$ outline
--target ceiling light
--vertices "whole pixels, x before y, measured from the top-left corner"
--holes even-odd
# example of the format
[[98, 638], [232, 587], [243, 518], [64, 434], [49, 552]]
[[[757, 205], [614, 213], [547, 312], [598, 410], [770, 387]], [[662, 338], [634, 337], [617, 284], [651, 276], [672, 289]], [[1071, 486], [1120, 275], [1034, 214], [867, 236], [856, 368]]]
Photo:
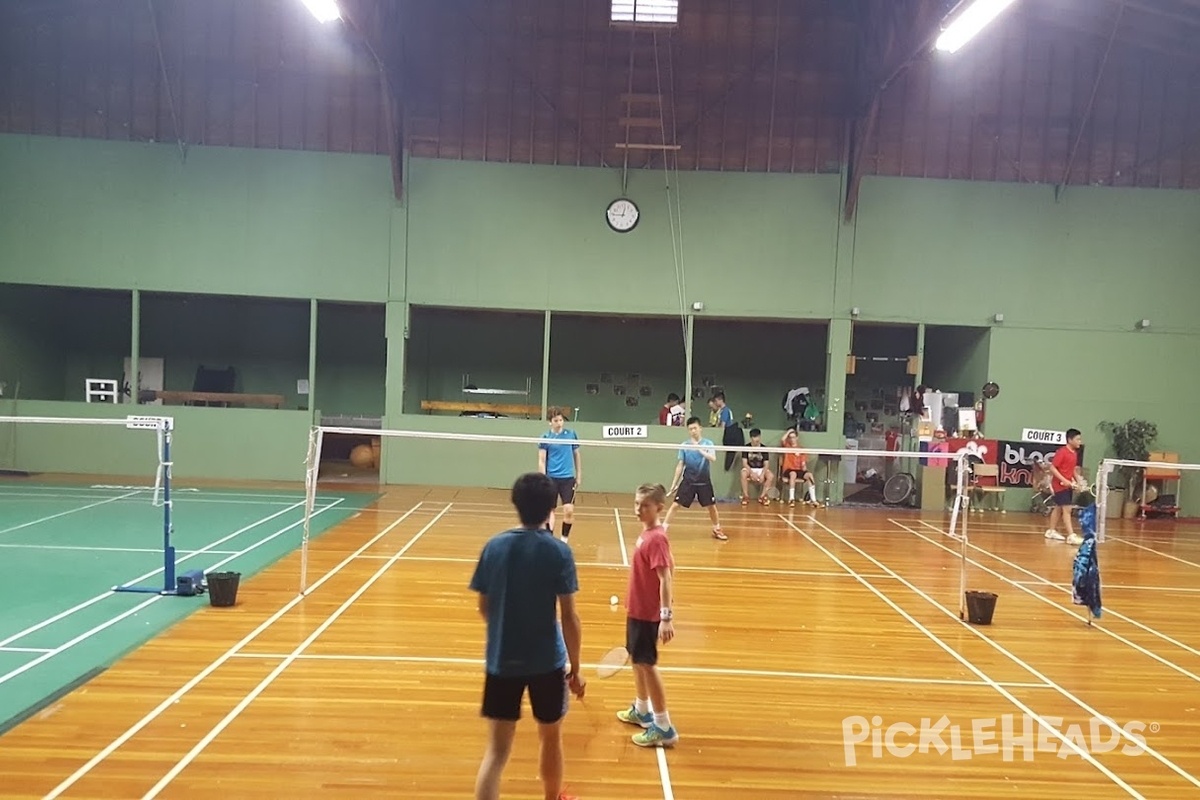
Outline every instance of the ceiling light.
[[953, 14], [954, 18], [941, 34], [935, 44], [936, 49], [951, 53], [956, 52], [968, 42], [1002, 12], [1015, 2], [1015, 0], [963, 0], [966, 7], [961, 13]]
[[300, 0], [320, 23], [326, 23], [340, 18], [341, 16], [336, 0]]

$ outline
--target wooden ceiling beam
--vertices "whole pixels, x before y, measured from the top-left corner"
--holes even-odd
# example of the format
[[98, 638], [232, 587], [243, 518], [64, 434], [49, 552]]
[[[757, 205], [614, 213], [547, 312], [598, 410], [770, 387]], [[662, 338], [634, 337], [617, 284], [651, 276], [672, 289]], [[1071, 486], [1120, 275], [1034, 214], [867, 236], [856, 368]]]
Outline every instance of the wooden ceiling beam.
[[398, 91], [403, 82], [402, 53], [393, 32], [399, 10], [398, 4], [388, 3], [386, 8], [376, 0], [341, 0], [339, 6], [346, 24], [360, 39], [370, 52], [379, 72], [382, 111], [384, 118], [395, 200], [403, 202], [404, 198], [405, 117], [403, 100]]
[[[886, 8], [894, 15], [880, 23], [885, 26], [882, 71], [873, 69], [864, 61], [869, 53], [875, 52], [871, 42], [863, 41], [860, 50], [860, 89], [868, 100], [864, 116], [854, 119], [849, 129], [850, 139], [847, 154], [847, 171], [846, 190], [843, 200], [843, 215], [846, 222], [854, 218], [863, 175], [865, 152], [875, 131], [884, 93], [914, 62], [929, 52], [938, 34], [942, 17], [942, 3], [937, 0], [917, 0], [916, 13], [910, 17], [905, 13], [908, 9], [890, 0]], [[911, 25], [905, 29], [904, 22], [911, 18]], [[872, 29], [869, 18], [865, 30]]]

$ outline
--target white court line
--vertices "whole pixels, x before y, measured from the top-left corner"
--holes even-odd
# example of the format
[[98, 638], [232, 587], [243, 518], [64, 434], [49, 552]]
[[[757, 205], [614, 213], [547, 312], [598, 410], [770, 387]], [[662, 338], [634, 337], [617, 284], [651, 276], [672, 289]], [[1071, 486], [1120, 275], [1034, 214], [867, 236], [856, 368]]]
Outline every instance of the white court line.
[[[1097, 630], [1129, 646], [1165, 666], [1193, 680], [1200, 682], [1200, 676], [1101, 625], [1096, 625]], [[1075, 619], [1079, 619], [1073, 607], [1060, 604], [1030, 589], [973, 559], [968, 558], [967, 562], [1010, 584], [1042, 602], [1065, 612]], [[1110, 608], [1104, 608], [1104, 612], [1171, 644], [1200, 657], [1199, 650], [1139, 622]], [[1041, 581], [1042, 585], [1054, 587], [1061, 592], [1072, 593], [1072, 589], [1059, 586], [1040, 575], [1000, 556], [968, 542], [969, 547], [1014, 569]], [[959, 558], [959, 551], [946, 546], [909, 527], [893, 521], [897, 526]], [[932, 530], [945, 536], [950, 536], [947, 532], [923, 522]]]
[[629, 561], [627, 549], [624, 537], [623, 528], [619, 510], [613, 507], [613, 514], [616, 522], [617, 534], [623, 566], [629, 566]]
[[[963, 623], [959, 616], [915, 585], [810, 515], [813, 522], [872, 562], [893, 575], [914, 593], [958, 623], [960, 628], [975, 636], [1042, 681], [1048, 686], [1104, 724], [1119, 736], [1148, 754], [1200, 789], [1200, 781], [1149, 746], [1145, 741], [1140, 741], [1073, 694], [1062, 687], [999, 643], [983, 634], [974, 626]], [[1133, 796], [1142, 797], [1139, 793], [1085, 750], [1081, 748], [1015, 697], [998, 685], [994, 687], [1015, 705], [1027, 713], [1049, 732]], [[944, 649], [986, 680], [996, 683], [954, 650], [943, 644]], [[912, 618], [891, 600], [872, 586], [871, 590], [907, 617]], [[912, 621], [930, 636], [934, 636], [914, 620]], [[826, 550], [806, 535], [819, 548]]]
[[[141, 503], [133, 498], [128, 498], [118, 501], [110, 496], [92, 494], [88, 495], [58, 495], [50, 496], [43, 494], [21, 494], [0, 492], [0, 499], [7, 501], [18, 500], [30, 502], [56, 503], [70, 501], [81, 501], [105, 499], [109, 502], [118, 502], [126, 504]], [[177, 495], [172, 493], [172, 504], [235, 504], [273, 506], [285, 505], [291, 502], [295, 499], [281, 500], [244, 500], [200, 497], [187, 495]]]
[[665, 750], [662, 746], [656, 748], [658, 767], [664, 795], [664, 800], [674, 800], [674, 796], [669, 773]]
[[[146, 601], [133, 608], [97, 626], [64, 644], [49, 651], [37, 659], [0, 676], [0, 684], [38, 664], [55, 656], [98, 633], [131, 614], [166, 596], [161, 594], [155, 594]], [[248, 547], [211, 565], [209, 571], [215, 570], [242, 555], [256, 549], [286, 532], [302, 524], [302, 519], [257, 541]], [[0, 645], [13, 641], [52, 622], [56, 618], [51, 618], [3, 640]], [[96, 600], [95, 599], [79, 605], [76, 609], [89, 605]], [[67, 615], [67, 611], [55, 616], [59, 619]], [[205, 551], [197, 551], [191, 555], [198, 554]], [[162, 572], [161, 567], [155, 572]]]
[[336, 609], [326, 619], [256, 686], [190, 750], [143, 796], [143, 800], [152, 800], [177, 776], [268, 687], [338, 619], [430, 530], [450, 508], [449, 503], [444, 510], [420, 528], [390, 560], [386, 562]]
[[[1120, 584], [1104, 583], [1102, 587], [1105, 592], [1112, 590], [1122, 590], [1155, 591], [1173, 593], [1200, 593], [1200, 588], [1192, 587], [1154, 586]], [[1010, 581], [1013, 583], [1019, 585], [1051, 587], [1061, 590], [1071, 591], [1071, 583], [1056, 583], [1045, 580], [1029, 580], [1027, 581]]]
[[[659, 665], [659, 671], [667, 673], [709, 675], [714, 676], [825, 680], [932, 685], [987, 687], [989, 683], [977, 680], [874, 675], [862, 675], [850, 673], [835, 673], [707, 667], [695, 667]], [[454, 657], [434, 657], [364, 654], [303, 654], [296, 658], [303, 661], [331, 661], [405, 663], [481, 667], [486, 663], [483, 659]], [[240, 652], [234, 656], [238, 658], [276, 660], [287, 658], [287, 653], [270, 653]], [[999, 685], [1015, 688], [1029, 689], [1050, 688], [1048, 684], [1032, 682], [1003, 682]], [[583, 663], [581, 668], [596, 669], [601, 664]]]
[[[7, 549], [61, 550], [76, 551], [114, 552], [137, 553], [152, 553], [163, 554], [163, 548], [132, 548], [93, 546], [47, 545], [8, 543], [0, 543], [0, 548]], [[219, 550], [207, 550], [212, 554], [231, 554], [237, 551]], [[185, 550], [177, 550], [177, 553], [188, 554], [194, 554], [201, 551]]]
[[[186, 498], [194, 502], [201, 496], [212, 498], [244, 498], [285, 501], [289, 503], [304, 499], [304, 491], [298, 491], [293, 493], [279, 492], [262, 492], [209, 489], [176, 486], [173, 482], [172, 487], [173, 500]], [[109, 486], [103, 485], [81, 486], [40, 486], [18, 485], [0, 483], [0, 498], [16, 494], [15, 490], [32, 491], [31, 496], [40, 493], [48, 500], [62, 499], [64, 493], [105, 492], [132, 490], [148, 492], [155, 490], [153, 484], [138, 486]], [[333, 500], [340, 500], [344, 501], [348, 498], [336, 495], [319, 493], [316, 497], [316, 501]], [[378, 492], [352, 492], [348, 494], [358, 496], [378, 495]]]
[[[846, 579], [852, 577], [843, 572], [757, 568], [723, 567], [678, 565], [674, 568], [676, 572], [690, 571], [695, 572], [743, 574]], [[462, 563], [477, 563], [477, 558], [428, 556], [407, 556], [405, 562]], [[592, 567], [612, 569], [627, 569], [629, 565], [615, 562], [577, 561], [576, 567]], [[356, 558], [366, 560], [388, 560], [390, 556], [379, 554], [364, 554]], [[881, 580], [892, 580], [892, 575], [874, 575], [863, 573], [864, 577]]]
[[3, 534], [26, 528], [31, 526], [110, 503], [136, 495], [139, 491], [133, 491], [114, 497], [92, 503], [43, 517], [7, 528], [0, 529], [0, 534]]
[[1110, 535], [1106, 537], [1109, 541], [1114, 541], [1147, 551], [1156, 555], [1179, 562], [1192, 567], [1200, 568], [1200, 563], [1190, 561], [1154, 549], [1128, 540], [1120, 537]]
[[162, 595], [154, 595], [135, 606], [95, 626], [60, 645], [41, 654], [36, 658], [0, 676], [0, 685], [48, 660], [130, 616], [137, 613], [162, 597]]
[[[790, 521], [784, 521], [841, 567], [853, 575], [867, 588], [926, 636], [945, 652], [979, 677], [1056, 738], [1133, 796], [1143, 798], [1132, 787], [1039, 715], [960, 653], [951, 647], [871, 583], [861, 577], [835, 554], [816, 541], [813, 537]], [[853, 544], [810, 515], [811, 521], [886, 571], [892, 572], [888, 567]], [[945, 611], [943, 607], [915, 586], [893, 572], [895, 577], [934, 606]], [[1049, 684], [1050, 680], [1027, 666], [1027, 670]]]
[[400, 517], [377, 534], [311, 585], [306, 594], [298, 594], [237, 643], [216, 659], [105, 747], [46, 795], [44, 800], [52, 800], [58, 797], [154, 720], [234, 655], [268, 629], [305, 598], [349, 564], [353, 562], [356, 556], [370, 547], [401, 524], [423, 504], [419, 502]]
[[37, 648], [15, 647], [0, 647], [0, 652], [23, 653], [31, 653], [36, 654], [49, 653], [51, 648]]
[[[65, 618], [105, 599], [113, 596], [113, 592], [108, 590], [6, 638], [0, 641], [0, 647], [9, 644]], [[288, 509], [284, 509], [255, 521], [225, 537], [213, 542], [207, 547], [193, 552], [180, 558], [177, 563], [181, 563], [197, 555], [208, 552], [220, 545], [303, 504], [303, 500]], [[135, 585], [162, 572], [164, 567], [159, 567], [154, 570], [132, 579], [125, 585]], [[267, 541], [285, 531], [302, 524], [302, 520], [277, 532], [263, 541]], [[335, 506], [336, 503], [314, 512], [313, 516]], [[238, 553], [238, 555], [258, 546], [261, 542]], [[227, 563], [228, 558], [214, 567]]]

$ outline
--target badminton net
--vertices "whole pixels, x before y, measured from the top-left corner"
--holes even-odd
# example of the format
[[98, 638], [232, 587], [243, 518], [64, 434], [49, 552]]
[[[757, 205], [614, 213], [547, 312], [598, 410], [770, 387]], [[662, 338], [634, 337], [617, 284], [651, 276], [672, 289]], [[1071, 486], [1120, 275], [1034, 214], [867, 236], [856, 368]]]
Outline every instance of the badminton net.
[[[99, 530], [162, 525], [163, 586], [120, 585], [113, 590], [166, 594], [175, 591], [175, 552], [172, 542], [173, 529], [171, 443], [174, 429], [173, 418], [160, 416], [86, 417], [32, 416], [0, 415], [0, 499], [5, 500], [0, 517], [0, 543], [32, 545], [52, 537], [55, 531], [88, 523]], [[146, 509], [150, 512], [132, 511], [130, 507]]]
[[1099, 463], [1093, 489], [1095, 497], [1097, 522], [1096, 529], [1098, 541], [1104, 541], [1112, 522], [1131, 519], [1140, 520], [1178, 517], [1184, 513], [1181, 500], [1185, 492], [1200, 492], [1200, 464], [1163, 460], [1133, 460], [1106, 458]]
[[[658, 483], [671, 490], [681, 450], [709, 450], [716, 457], [709, 470], [719, 510], [741, 508], [744, 493], [748, 512], [801, 511], [806, 501], [814, 498], [820, 506], [840, 497], [844, 476], [853, 484], [863, 463], [873, 464], [879, 497], [887, 494], [883, 481], [899, 473], [911, 477], [931, 454], [914, 451], [822, 449], [805, 446], [802, 436], [798, 450], [781, 446], [780, 432], [764, 432], [760, 448], [773, 485], [756, 482], [753, 472], [742, 485], [743, 456], [750, 446], [732, 444], [692, 445], [685, 429], [677, 428], [674, 442], [650, 441], [646, 438], [595, 438], [600, 426], [587, 425], [575, 440], [548, 440], [539, 435], [518, 435], [368, 428], [325, 425], [311, 428], [306, 463], [304, 517], [300, 563], [300, 592], [307, 592], [309, 586], [310, 524], [322, 490], [347, 472], [348, 466], [329, 455], [346, 452], [346, 442], [380, 441], [384, 459], [384, 482], [392, 493], [411, 492], [411, 497], [454, 499], [456, 509], [491, 513], [505, 520], [513, 515], [507, 494], [519, 474], [539, 470], [539, 451], [544, 443], [553, 448], [546, 458], [561, 457], [573, 466], [573, 452], [564, 442], [578, 447], [582, 480], [574, 503], [577, 520], [601, 516], [612, 519], [611, 496], [628, 497], [631, 505], [634, 490], [643, 483]], [[952, 530], [965, 541], [967, 488], [962, 470], [958, 470], [958, 483], [949, 487]], [[813, 484], [798, 480], [794, 489], [783, 479], [783, 456], [804, 454]], [[645, 426], [602, 426], [608, 435], [646, 434]], [[497, 420], [499, 431], [526, 431], [528, 426]], [[718, 443], [722, 432], [706, 428], [701, 436]], [[370, 461], [372, 446], [360, 443], [362, 461]], [[953, 464], [959, 456], [940, 453], [940, 458]], [[561, 510], [556, 516], [559, 531], [563, 522]], [[769, 509], [759, 507], [765, 494]], [[463, 487], [477, 487], [469, 494], [461, 491]], [[688, 517], [695, 521], [697, 503]]]

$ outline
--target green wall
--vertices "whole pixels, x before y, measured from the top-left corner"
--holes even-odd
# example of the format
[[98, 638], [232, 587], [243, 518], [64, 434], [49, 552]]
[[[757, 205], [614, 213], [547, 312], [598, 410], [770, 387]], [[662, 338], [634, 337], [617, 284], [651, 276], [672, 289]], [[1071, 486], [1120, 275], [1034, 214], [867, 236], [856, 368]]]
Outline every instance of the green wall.
[[928, 326], [925, 331], [922, 382], [933, 390], [948, 392], [971, 392], [977, 397], [982, 387], [989, 379], [991, 329], [986, 328], [957, 326]]
[[[627, 195], [638, 203], [643, 215], [636, 229], [627, 235], [612, 234], [604, 221], [605, 206], [621, 193], [620, 171], [412, 159], [408, 175], [407, 299], [417, 304], [680, 315], [675, 256], [662, 171], [631, 171]], [[754, 175], [688, 172], [674, 177], [683, 214], [678, 237], [687, 288], [686, 306], [701, 300], [711, 315], [826, 318], [831, 310], [839, 182], [837, 176]]]
[[230, 148], [189, 147], [184, 162], [177, 146], [0, 134], [0, 241], [5, 249], [0, 261], [0, 280], [58, 285], [309, 298], [379, 300], [387, 295], [392, 250], [403, 252], [403, 226], [392, 226], [391, 180], [386, 157]]
[[867, 177], [863, 182], [855, 237], [851, 304], [860, 307], [863, 318], [963, 325], [988, 325], [996, 312], [1005, 314], [1004, 328], [1070, 329], [1132, 333], [1137, 319], [1150, 318], [1157, 331], [1200, 333], [1200, 317], [1195, 312], [1195, 299], [1200, 288], [1200, 192], [1160, 190], [1070, 187], [1057, 203], [1053, 186]]
[[[621, 192], [620, 171], [409, 159], [404, 204], [394, 201], [386, 157], [192, 147], [185, 162], [173, 146], [0, 135], [0, 282], [386, 303], [383, 406], [389, 426], [478, 424], [413, 413], [425, 397], [460, 395], [461, 372], [497, 385], [532, 376], [540, 401], [544, 311], [675, 318], [697, 301], [694, 379], [715, 359], [727, 375], [734, 410], [767, 414], [790, 385], [824, 379], [835, 422], [843, 408], [851, 307], [860, 309], [856, 323], [888, 322], [988, 328], [989, 334], [931, 336], [927, 380], [976, 384], [984, 375], [1002, 386], [1001, 398], [989, 405], [988, 435], [1016, 437], [1023, 426], [1079, 426], [1095, 441], [1095, 421], [1140, 416], [1160, 424], [1162, 447], [1200, 462], [1200, 448], [1182, 416], [1198, 386], [1200, 263], [1200, 193], [1073, 186], [1057, 199], [1051, 186], [880, 178], [864, 179], [855, 225], [839, 223], [840, 176], [708, 173], [671, 176], [682, 207], [682, 299], [661, 171], [634, 171], [627, 192], [642, 207], [642, 221], [631, 235], [612, 234], [603, 222], [604, 206]], [[571, 404], [585, 378], [611, 364], [676, 389], [683, 371], [673, 344], [651, 359], [632, 359], [617, 337], [596, 339], [567, 331], [551, 347], [550, 401]], [[713, 319], [831, 321], [831, 343], [816, 363], [783, 345], [759, 354], [704, 332]], [[372, 354], [344, 380], [333, 365], [351, 348], [320, 349], [319, 370], [332, 370], [330, 408], [379, 407], [378, 384], [365, 362], [378, 363], [378, 336]], [[458, 321], [422, 331], [412, 320], [431, 305], [527, 311], [524, 322], [500, 327]], [[43, 343], [18, 332], [0, 343], [0, 353], [30, 353]], [[387, 477], [402, 476], [403, 455], [388, 453]], [[213, 461], [208, 465], [226, 476], [243, 470]], [[262, 449], [282, 452], [291, 445], [278, 440]], [[1141, 318], [1151, 319], [1149, 331], [1134, 330]], [[939, 346], [948, 361], [934, 363]], [[616, 417], [624, 405], [601, 411]]]
[[[180, 480], [232, 476], [248, 480], [302, 481], [310, 418], [307, 412], [254, 409], [234, 409], [175, 406], [167, 408], [143, 407], [139, 413], [174, 417], [176, 431], [173, 437], [173, 475]], [[129, 430], [121, 426], [95, 426], [71, 424], [39, 424], [0, 422], [0, 452], [9, 462], [0, 461], [0, 465], [35, 472], [57, 472], [140, 478], [152, 484], [157, 463], [154, 431]], [[20, 401], [18, 411], [23, 416], [122, 418], [131, 412], [130, 406], [45, 401]], [[0, 401], [0, 415], [12, 415], [12, 402]]]

